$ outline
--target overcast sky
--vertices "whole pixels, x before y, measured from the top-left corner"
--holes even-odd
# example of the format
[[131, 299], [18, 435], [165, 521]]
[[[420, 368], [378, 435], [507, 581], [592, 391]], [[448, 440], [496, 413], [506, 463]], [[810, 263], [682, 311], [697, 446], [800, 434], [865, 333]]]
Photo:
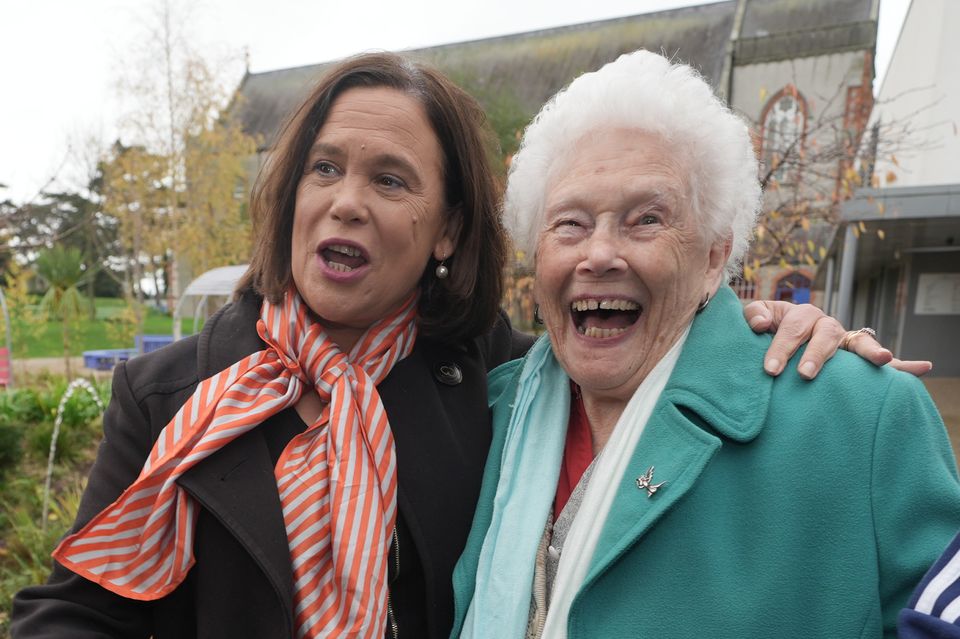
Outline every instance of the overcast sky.
[[[126, 53], [142, 34], [155, 2], [147, 0], [0, 0], [0, 185], [0, 200], [28, 201], [55, 175], [61, 188], [79, 188], [77, 163], [86, 139], [93, 137], [106, 147], [116, 137], [119, 114], [116, 80], [130, 56]], [[218, 59], [247, 50], [251, 72], [313, 64], [370, 49], [399, 50], [520, 32], [705, 3], [701, 0], [591, 0], [587, 2], [563, 0], [407, 0], [403, 2], [292, 0], [196, 0], [189, 5], [191, 43], [201, 52]], [[877, 55], [878, 78], [882, 77], [910, 0], [882, 0]]]

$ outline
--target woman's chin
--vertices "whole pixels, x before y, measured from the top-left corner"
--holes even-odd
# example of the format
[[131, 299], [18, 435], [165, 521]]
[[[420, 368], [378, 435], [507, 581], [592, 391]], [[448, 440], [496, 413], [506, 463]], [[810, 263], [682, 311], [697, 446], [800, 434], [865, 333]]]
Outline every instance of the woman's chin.
[[552, 332], [551, 339], [556, 356], [568, 374], [581, 388], [607, 391], [630, 383], [637, 369], [637, 362], [642, 361], [652, 345], [643, 335], [641, 319], [629, 326], [616, 328], [594, 326], [586, 328], [569, 322], [563, 331], [563, 339], [556, 339]]

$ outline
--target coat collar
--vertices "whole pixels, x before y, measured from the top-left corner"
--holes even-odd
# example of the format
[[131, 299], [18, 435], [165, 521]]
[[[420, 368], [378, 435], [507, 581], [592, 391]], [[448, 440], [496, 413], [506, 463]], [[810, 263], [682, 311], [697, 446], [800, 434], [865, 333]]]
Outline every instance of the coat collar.
[[229, 367], [241, 358], [264, 348], [265, 344], [259, 337], [256, 328], [260, 315], [262, 300], [260, 296], [248, 291], [242, 294], [232, 303], [224, 307], [207, 322], [200, 335], [198, 345], [197, 366], [199, 379], [206, 379]]
[[765, 421], [773, 387], [773, 378], [763, 372], [763, 359], [770, 342], [770, 336], [754, 334], [743, 318], [741, 303], [732, 290], [724, 286], [701, 314], [696, 317], [677, 364], [661, 399], [697, 414], [707, 426], [721, 435], [739, 442], [748, 442], [758, 435]]
[[[617, 492], [598, 542], [597, 550], [581, 592], [655, 525], [685, 495], [696, 486], [705, 468], [726, 439], [747, 444], [760, 434], [767, 414], [774, 380], [763, 372], [762, 364], [769, 337], [754, 335], [742, 317], [742, 306], [729, 288], [723, 287], [705, 311], [696, 317], [677, 364], [649, 420], [618, 486], [610, 487]], [[636, 482], [652, 466], [654, 470], [653, 483], [668, 482], [650, 497]]]

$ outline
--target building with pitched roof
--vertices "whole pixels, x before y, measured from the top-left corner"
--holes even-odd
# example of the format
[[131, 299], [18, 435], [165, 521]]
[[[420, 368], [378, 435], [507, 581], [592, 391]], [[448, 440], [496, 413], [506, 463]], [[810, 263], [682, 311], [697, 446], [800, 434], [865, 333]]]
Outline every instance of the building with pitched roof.
[[[822, 123], [840, 123], [846, 133], [859, 140], [871, 103], [879, 0], [731, 0], [672, 10], [406, 51], [409, 55], [438, 67], [478, 98], [491, 115], [508, 111], [505, 119], [521, 128], [549, 97], [581, 73], [598, 68], [622, 54], [640, 48], [659, 51], [694, 66], [734, 108], [756, 124], [758, 151], [769, 165], [790, 152], [803, 157], [803, 149], [835, 144], [824, 136], [835, 135], [838, 127]], [[244, 75], [239, 90], [238, 110], [246, 131], [259, 137], [261, 154], [267, 153], [283, 122], [321, 76], [328, 63]], [[808, 301], [815, 266], [797, 256], [754, 271], [752, 280], [736, 283], [743, 299], [770, 298]], [[843, 163], [836, 159], [831, 167], [817, 169], [815, 178], [804, 176], [805, 198], [818, 193], [819, 207], [834, 210]], [[792, 231], [796, 245], [825, 242], [831, 228], [815, 224], [815, 228]], [[796, 172], [780, 169], [775, 177], [796, 198]], [[509, 145], [512, 132], [499, 132]], [[779, 204], [771, 200], [767, 207], [776, 208]]]
[[[438, 67], [476, 96], [492, 116], [495, 112], [521, 128], [549, 97], [579, 74], [597, 68], [624, 53], [643, 48], [660, 51], [697, 68], [721, 96], [755, 125], [758, 151], [768, 168], [792, 155], [794, 164], [783, 163], [770, 177], [778, 189], [769, 189], [767, 209], [777, 209], [785, 199], [806, 198], [818, 212], [814, 217], [832, 220], [840, 197], [840, 177], [848, 167], [844, 158], [829, 158], [828, 164], [802, 174], [794, 168], [808, 155], [805, 150], [835, 146], [838, 129], [856, 147], [872, 104], [873, 60], [880, 0], [731, 0], [710, 4], [407, 51], [408, 55]], [[268, 152], [283, 122], [322, 75], [329, 62], [245, 75], [239, 87], [238, 111], [247, 132], [259, 137], [261, 155]], [[792, 255], [752, 271], [752, 280], [735, 282], [742, 299], [774, 298], [798, 301], [820, 301], [817, 293], [810, 294], [817, 261], [788, 249]], [[815, 223], [812, 228], [790, 230], [794, 246], [826, 244], [833, 226]], [[512, 131], [500, 132], [504, 146], [510, 145]]]

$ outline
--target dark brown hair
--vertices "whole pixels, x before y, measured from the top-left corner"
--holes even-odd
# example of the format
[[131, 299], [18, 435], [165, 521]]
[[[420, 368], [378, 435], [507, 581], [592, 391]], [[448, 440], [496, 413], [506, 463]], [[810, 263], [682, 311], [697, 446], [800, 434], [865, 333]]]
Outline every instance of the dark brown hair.
[[292, 284], [291, 255], [292, 230], [296, 192], [310, 149], [336, 98], [348, 89], [359, 87], [386, 87], [396, 89], [416, 99], [423, 107], [443, 153], [443, 179], [446, 210], [460, 217], [460, 232], [454, 254], [445, 261], [450, 275], [442, 282], [435, 277], [436, 261], [431, 257], [420, 282], [421, 292], [419, 315], [421, 333], [451, 341], [477, 336], [492, 327], [502, 294], [502, 272], [506, 257], [505, 237], [499, 214], [500, 185], [491, 165], [494, 140], [481, 107], [472, 97], [437, 71], [396, 54], [378, 53], [355, 56], [336, 64], [286, 122], [255, 183], [251, 197], [251, 209], [254, 225], [254, 244], [249, 268], [238, 285], [238, 292], [250, 289], [277, 303]]

